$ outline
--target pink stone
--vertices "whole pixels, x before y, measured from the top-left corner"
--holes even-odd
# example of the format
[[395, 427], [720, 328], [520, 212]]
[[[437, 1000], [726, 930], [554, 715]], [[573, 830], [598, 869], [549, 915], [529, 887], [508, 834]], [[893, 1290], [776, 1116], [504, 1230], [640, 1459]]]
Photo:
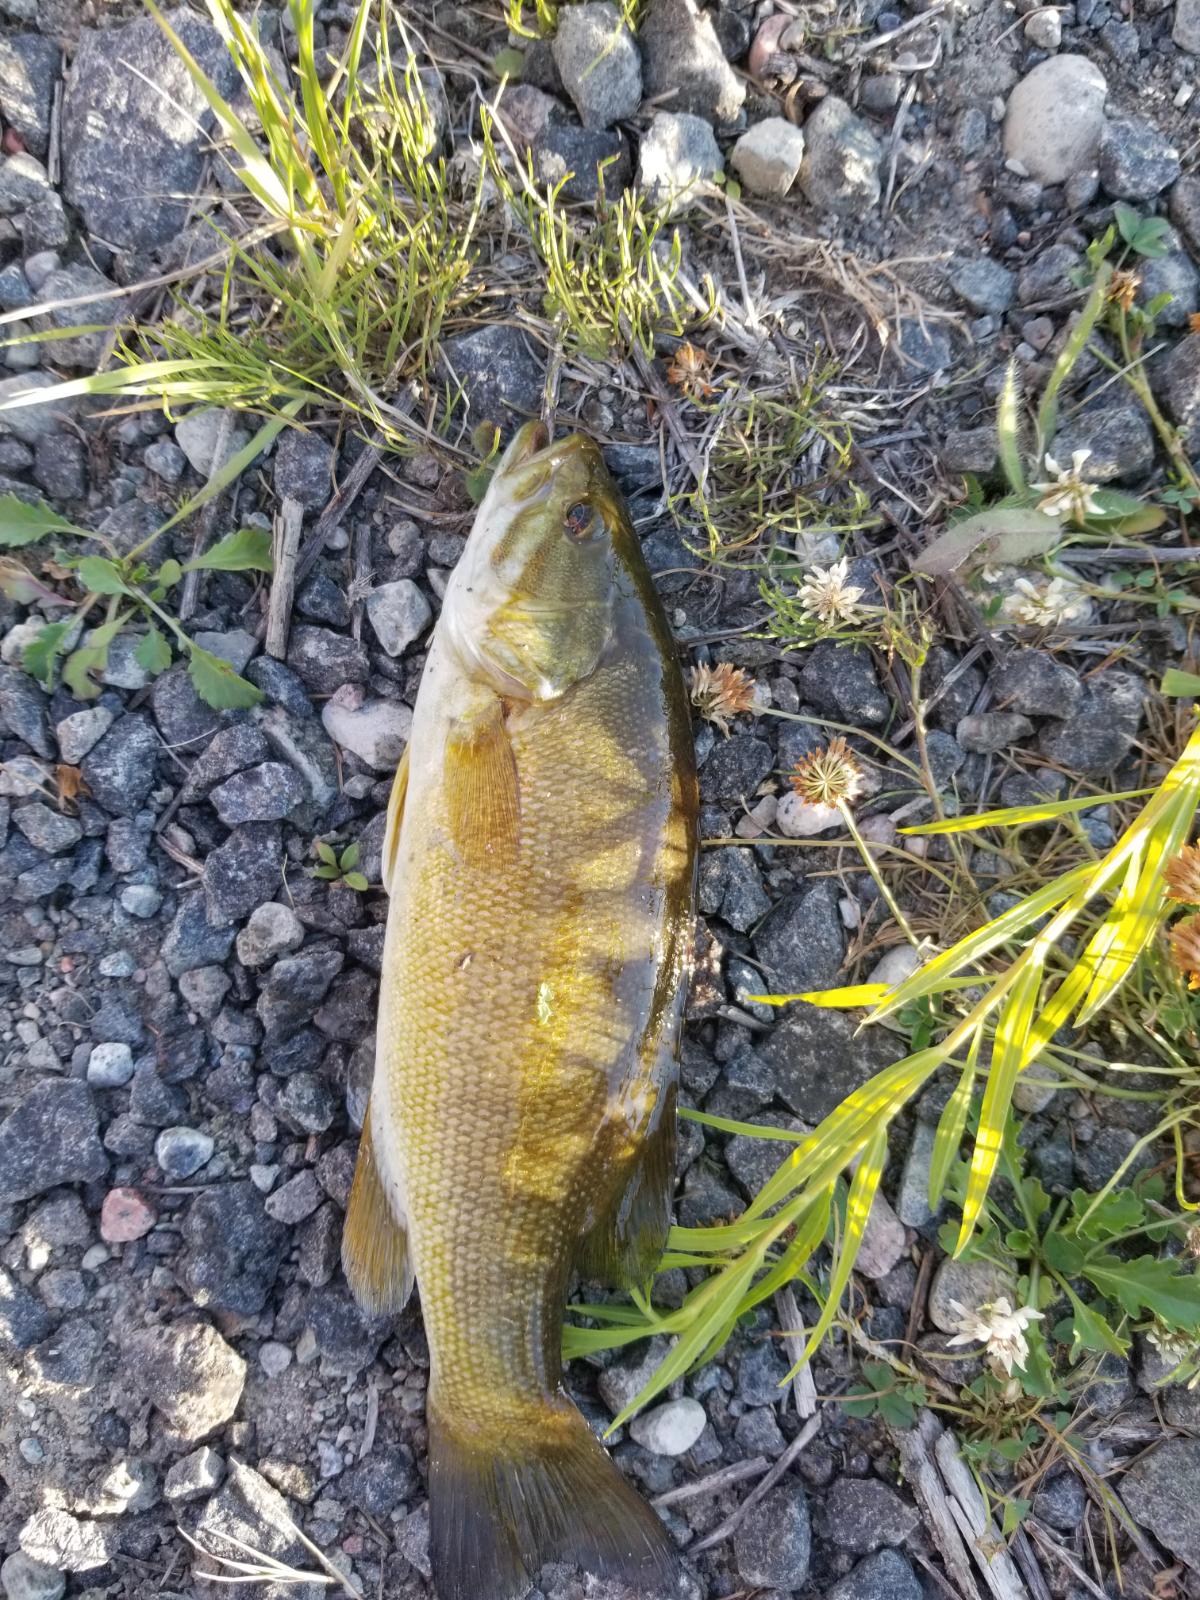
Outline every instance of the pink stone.
[[100, 1231], [102, 1239], [110, 1243], [131, 1242], [144, 1236], [156, 1223], [157, 1213], [135, 1188], [122, 1187], [110, 1190], [103, 1201], [100, 1217]]

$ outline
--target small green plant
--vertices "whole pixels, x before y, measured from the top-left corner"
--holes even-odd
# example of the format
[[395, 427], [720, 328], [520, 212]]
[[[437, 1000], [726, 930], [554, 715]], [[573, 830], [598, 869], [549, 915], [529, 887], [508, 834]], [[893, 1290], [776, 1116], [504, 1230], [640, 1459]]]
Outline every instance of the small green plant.
[[[49, 690], [60, 680], [78, 699], [96, 699], [114, 641], [129, 626], [141, 635], [133, 656], [151, 677], [163, 673], [177, 655], [184, 657], [193, 686], [204, 701], [217, 709], [243, 708], [259, 703], [262, 693], [225, 662], [190, 639], [168, 608], [172, 593], [187, 571], [271, 572], [270, 535], [256, 529], [241, 529], [183, 565], [172, 557], [151, 565], [144, 554], [178, 517], [124, 555], [102, 535], [75, 526], [42, 503], [28, 503], [9, 494], [0, 498], [0, 549], [26, 549], [57, 536], [98, 545], [105, 554], [79, 553], [55, 547], [56, 570], [68, 577], [83, 594], [77, 601], [46, 590], [47, 597], [70, 613], [45, 625], [24, 652], [22, 665]], [[14, 563], [0, 578], [0, 583], [24, 597], [33, 575]], [[80, 642], [84, 623], [96, 613], [103, 615]]]
[[486, 110], [481, 114], [489, 168], [508, 205], [520, 216], [545, 273], [544, 310], [559, 323], [568, 344], [595, 359], [639, 349], [647, 359], [653, 354], [655, 337], [660, 333], [682, 334], [691, 315], [678, 279], [683, 246], [677, 228], [671, 225], [669, 208], [652, 206], [635, 190], [625, 190], [615, 201], [605, 197], [601, 181], [593, 217], [586, 221], [559, 202], [567, 178], [541, 189], [510, 147], [517, 175], [517, 184], [501, 161], [495, 142], [496, 131], [508, 143], [504, 128]]
[[352, 842], [339, 852], [328, 841], [316, 840], [314, 846], [320, 863], [312, 869], [312, 876], [361, 893], [370, 887], [367, 878], [358, 868], [361, 852], [359, 842]]

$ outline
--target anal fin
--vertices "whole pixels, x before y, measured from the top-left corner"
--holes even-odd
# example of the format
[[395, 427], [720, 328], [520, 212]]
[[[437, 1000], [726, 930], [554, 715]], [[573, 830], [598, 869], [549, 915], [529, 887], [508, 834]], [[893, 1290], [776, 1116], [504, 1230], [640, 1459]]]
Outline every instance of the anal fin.
[[496, 698], [476, 714], [458, 721], [447, 736], [445, 748], [445, 792], [450, 832], [457, 850], [468, 865], [486, 867], [512, 864], [518, 853], [520, 814], [518, 771], [500, 700]]
[[372, 1141], [370, 1109], [368, 1105], [343, 1232], [342, 1247], [343, 1270], [354, 1297], [363, 1309], [374, 1314], [391, 1314], [401, 1310], [411, 1294], [414, 1278], [408, 1255], [406, 1230], [397, 1219], [389, 1200]]
[[664, 1252], [670, 1225], [674, 1190], [677, 1123], [675, 1083], [668, 1083], [661, 1091], [655, 1122], [619, 1180], [609, 1205], [583, 1237], [577, 1264], [581, 1276], [628, 1289], [646, 1284]]

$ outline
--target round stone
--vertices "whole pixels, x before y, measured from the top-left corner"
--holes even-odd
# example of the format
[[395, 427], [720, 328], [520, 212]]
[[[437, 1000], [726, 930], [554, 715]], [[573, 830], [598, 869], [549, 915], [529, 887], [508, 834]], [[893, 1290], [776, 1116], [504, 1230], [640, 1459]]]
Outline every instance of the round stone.
[[287, 1345], [273, 1341], [267, 1341], [259, 1349], [259, 1360], [263, 1370], [269, 1377], [276, 1377], [283, 1373], [292, 1362], [292, 1351]]
[[177, 1180], [183, 1180], [195, 1174], [213, 1155], [214, 1141], [211, 1136], [199, 1130], [181, 1126], [165, 1128], [159, 1135], [155, 1144], [155, 1159], [166, 1177]]
[[8, 1600], [60, 1600], [65, 1591], [66, 1579], [63, 1573], [32, 1558], [21, 1551], [17, 1551], [7, 1557], [0, 1566], [0, 1586]]
[[706, 1414], [702, 1405], [693, 1398], [685, 1397], [665, 1403], [635, 1417], [630, 1424], [630, 1432], [635, 1441], [651, 1453], [662, 1456], [678, 1456], [690, 1449], [698, 1440], [706, 1424]]
[[953, 1302], [962, 1307], [966, 1313], [972, 1313], [1002, 1297], [1015, 1304], [1016, 1283], [1014, 1275], [1003, 1267], [985, 1260], [966, 1261], [947, 1258], [940, 1263], [932, 1281], [928, 1301], [928, 1318], [942, 1332], [950, 1334], [960, 1332], [963, 1313], [955, 1310]]
[[89, 1057], [86, 1075], [88, 1083], [100, 1088], [110, 1088], [119, 1087], [129, 1082], [133, 1075], [134, 1065], [130, 1045], [119, 1042], [105, 1042], [95, 1046]]
[[1004, 149], [1007, 159], [1018, 162], [1025, 174], [1044, 184], [1059, 184], [1096, 164], [1104, 117], [1107, 83], [1102, 71], [1083, 55], [1065, 53], [1041, 62], [1022, 78], [1009, 97], [1004, 126]]
[[156, 1224], [156, 1212], [135, 1188], [119, 1187], [108, 1191], [102, 1204], [100, 1216], [100, 1231], [102, 1239], [109, 1243], [131, 1242], [144, 1236]]

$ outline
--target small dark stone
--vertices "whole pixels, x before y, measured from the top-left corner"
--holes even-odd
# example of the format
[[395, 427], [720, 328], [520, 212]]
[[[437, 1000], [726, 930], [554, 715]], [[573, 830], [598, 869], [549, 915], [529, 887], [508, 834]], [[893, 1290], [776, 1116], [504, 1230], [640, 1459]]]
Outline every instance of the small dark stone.
[[806, 653], [800, 681], [801, 693], [820, 712], [838, 719], [871, 726], [882, 724], [887, 718], [889, 706], [887, 698], [880, 689], [869, 652], [857, 646], [840, 645], [827, 640], [820, 642]]
[[351, 609], [345, 591], [328, 572], [318, 568], [296, 597], [295, 608], [303, 616], [315, 622], [325, 623], [336, 628], [348, 627], [351, 620]]
[[310, 1071], [299, 1071], [288, 1077], [278, 1096], [276, 1109], [281, 1120], [296, 1133], [323, 1133], [331, 1126], [337, 1110], [337, 1095], [327, 1080]]
[[243, 919], [259, 905], [272, 898], [281, 876], [283, 852], [279, 826], [275, 823], [251, 822], [233, 830], [224, 844], [209, 854], [205, 862], [203, 876], [208, 919], [215, 927], [224, 928]]
[[257, 1012], [269, 1038], [275, 1040], [288, 1038], [312, 1019], [344, 962], [341, 951], [325, 946], [313, 946], [294, 955], [283, 957], [275, 962], [267, 977], [258, 1003]]
[[923, 1600], [925, 1591], [910, 1563], [898, 1550], [882, 1549], [860, 1561], [848, 1575], [827, 1591], [826, 1600]]
[[951, 283], [957, 294], [976, 312], [1001, 315], [1010, 308], [1015, 295], [1016, 278], [1014, 273], [989, 257], [983, 257], [965, 262], [951, 273]]
[[201, 699], [190, 679], [185, 666], [181, 662], [155, 679], [151, 692], [151, 706], [155, 721], [165, 742], [172, 746], [197, 748], [202, 740], [211, 738], [221, 724], [218, 713]]
[[790, 1366], [779, 1347], [773, 1342], [764, 1340], [752, 1345], [742, 1355], [737, 1368], [736, 1391], [738, 1398], [749, 1407], [772, 1406], [784, 1397], [783, 1384]]
[[279, 496], [295, 499], [307, 510], [318, 510], [328, 501], [332, 493], [333, 450], [331, 445], [315, 431], [291, 428], [284, 433], [276, 451], [274, 466], [274, 486]]
[[1018, 279], [1017, 300], [1023, 307], [1035, 304], [1050, 307], [1062, 304], [1078, 296], [1071, 275], [1081, 262], [1080, 253], [1069, 245], [1057, 243], [1044, 250], [1029, 264], [1022, 269]]
[[956, 740], [965, 751], [978, 754], [997, 753], [1026, 738], [1033, 732], [1033, 725], [1027, 717], [1014, 712], [991, 711], [972, 714], [962, 719], [956, 729]]
[[33, 1371], [45, 1382], [76, 1388], [90, 1387], [105, 1337], [101, 1330], [87, 1320], [73, 1320], [63, 1324], [59, 1329], [30, 1352], [29, 1359]]
[[698, 889], [700, 908], [705, 915], [721, 917], [737, 931], [746, 932], [770, 910], [771, 901], [763, 885], [760, 871], [749, 849], [723, 849], [703, 853], [701, 860]]
[[236, 773], [265, 761], [269, 754], [268, 746], [261, 732], [252, 723], [236, 723], [217, 732], [202, 752], [194, 761], [182, 787], [181, 800], [187, 804], [204, 797], [216, 786]]
[[840, 1011], [799, 1003], [758, 1047], [756, 1052], [774, 1074], [778, 1098], [807, 1123], [816, 1125], [842, 1101], [874, 1075], [899, 1060], [903, 1053], [903, 1042], [880, 1028], [856, 1031], [853, 1021]]
[[203, 895], [191, 893], [182, 898], [161, 948], [161, 954], [170, 976], [178, 978], [187, 972], [210, 965], [220, 965], [226, 960], [233, 945], [236, 930], [228, 926], [214, 927], [208, 920]]
[[284, 663], [266, 655], [254, 658], [246, 670], [246, 676], [254, 685], [261, 689], [267, 700], [281, 706], [294, 717], [305, 718], [314, 716], [314, 708], [299, 677]]
[[[602, 189], [606, 199], [616, 200], [630, 183], [631, 167], [627, 146], [622, 135], [612, 130], [580, 128], [570, 124], [550, 121], [534, 138], [531, 148], [535, 177], [541, 183], [555, 186], [563, 179], [561, 196], [568, 201], [595, 203]], [[597, 171], [605, 163], [601, 180]]]
[[1062, 719], [1071, 716], [1082, 698], [1082, 686], [1076, 673], [1047, 652], [1032, 650], [1019, 650], [1014, 652], [989, 674], [988, 685], [1001, 708], [1029, 716], [1050, 716]]
[[883, 1546], [902, 1544], [920, 1525], [920, 1516], [916, 1509], [886, 1484], [874, 1478], [863, 1479], [843, 1476], [831, 1486], [823, 1503], [821, 1519], [823, 1535], [831, 1545], [854, 1554], [868, 1554]]
[[303, 625], [291, 628], [286, 664], [299, 676], [308, 691], [328, 696], [347, 683], [366, 683], [370, 666], [366, 649], [360, 642], [322, 627]]
[[97, 1109], [90, 1090], [79, 1081], [45, 1079], [28, 1091], [0, 1126], [0, 1202], [23, 1200], [64, 1183], [87, 1182], [103, 1177], [109, 1164], [99, 1139]]
[[682, 1226], [693, 1227], [728, 1221], [740, 1214], [744, 1207], [740, 1196], [728, 1184], [723, 1173], [710, 1162], [704, 1159], [693, 1162], [686, 1175], [678, 1208], [679, 1221]]
[[1152, 468], [1155, 457], [1155, 439], [1152, 424], [1139, 402], [1106, 396], [1088, 404], [1064, 422], [1054, 440], [1053, 453], [1058, 460], [1068, 463], [1074, 451], [1087, 449], [1090, 453], [1083, 466], [1087, 480], [1100, 483], [1141, 478]]
[[716, 801], [750, 800], [774, 764], [774, 756], [770, 746], [763, 740], [746, 733], [717, 741], [701, 769], [701, 785], [704, 798]]
[[[1137, 1135], [1130, 1129], [1117, 1126], [1100, 1126], [1091, 1142], [1077, 1144], [1075, 1155], [1075, 1166], [1081, 1182], [1090, 1192], [1094, 1192], [1108, 1183], [1122, 1168], [1133, 1152], [1137, 1143]], [[1127, 1171], [1129, 1178], [1153, 1165], [1152, 1151], [1144, 1150], [1133, 1161]]]
[[361, 1310], [343, 1285], [335, 1285], [314, 1290], [309, 1299], [305, 1322], [315, 1336], [318, 1353], [329, 1370], [341, 1376], [355, 1376], [373, 1361], [391, 1328], [391, 1317], [371, 1317]]
[[1151, 1531], [1165, 1547], [1194, 1569], [1200, 1570], [1200, 1438], [1173, 1438], [1158, 1444], [1137, 1458], [1121, 1479], [1121, 1492], [1128, 1509], [1140, 1524]]
[[933, 374], [944, 370], [953, 363], [953, 351], [948, 334], [936, 324], [925, 324], [914, 318], [900, 318], [900, 334], [897, 345], [903, 367], [909, 379], [924, 374]]
[[81, 770], [93, 799], [111, 814], [130, 817], [140, 810], [155, 782], [157, 756], [160, 742], [148, 720], [140, 714], [127, 713], [118, 719], [81, 762]]
[[31, 154], [42, 160], [47, 156], [49, 146], [51, 105], [61, 66], [61, 52], [51, 39], [34, 32], [10, 34], [0, 37], [0, 109], [7, 124], [18, 134]]
[[289, 816], [308, 799], [307, 787], [292, 767], [279, 762], [268, 761], [234, 774], [212, 790], [209, 798], [225, 826], [235, 827], [246, 823], [279, 821]]
[[734, 1553], [738, 1576], [746, 1587], [792, 1591], [802, 1588], [808, 1577], [811, 1548], [810, 1520], [804, 1487], [796, 1478], [788, 1478], [755, 1505], [743, 1519], [734, 1536]]
[[0, 1265], [0, 1343], [14, 1346], [20, 1350], [27, 1349], [45, 1339], [50, 1332], [51, 1320], [43, 1302]]
[[70, 501], [81, 499], [86, 495], [88, 487], [87, 452], [84, 443], [73, 434], [61, 432], [54, 435], [40, 437], [35, 446], [34, 481], [49, 495], [59, 500]]
[[838, 892], [835, 883], [822, 879], [787, 896], [765, 918], [754, 937], [754, 949], [764, 968], [764, 975], [770, 987], [780, 992], [795, 993], [831, 987], [840, 970], [845, 952], [845, 933], [838, 908]]
[[180, 1123], [187, 1113], [188, 1103], [186, 1093], [174, 1084], [165, 1080], [157, 1071], [153, 1060], [145, 1059], [137, 1064], [130, 1086], [129, 1115], [137, 1123], [152, 1128], [166, 1128]]
[[0, 666], [0, 725], [31, 748], [35, 753], [51, 760], [55, 755], [55, 747], [49, 728], [44, 698], [37, 684], [28, 674], [14, 667]]
[[302, 1224], [298, 1235], [299, 1247], [298, 1266], [301, 1279], [312, 1286], [322, 1286], [330, 1281], [338, 1265], [342, 1230], [342, 1215], [335, 1205], [325, 1202]]
[[411, 1452], [402, 1444], [382, 1450], [378, 1449], [341, 1479], [339, 1486], [355, 1506], [378, 1519], [387, 1518], [399, 1505], [415, 1496], [421, 1488]]
[[1116, 199], [1131, 201], [1152, 199], [1176, 181], [1181, 169], [1179, 152], [1161, 130], [1147, 121], [1130, 119], [1107, 121], [1101, 139], [1098, 161], [1101, 183], [1106, 193]]
[[1083, 1484], [1073, 1472], [1066, 1470], [1042, 1480], [1034, 1500], [1033, 1513], [1039, 1520], [1060, 1531], [1069, 1533], [1080, 1526], [1087, 1510], [1088, 1496]]
[[187, 1251], [182, 1274], [185, 1285], [197, 1304], [251, 1317], [264, 1308], [290, 1241], [287, 1228], [267, 1215], [260, 1193], [249, 1182], [235, 1182], [207, 1190], [194, 1200], [183, 1222], [182, 1235]]
[[494, 323], [469, 334], [447, 340], [443, 346], [443, 359], [451, 384], [461, 384], [466, 397], [469, 424], [491, 421], [508, 433], [521, 421], [537, 412], [542, 399], [543, 369], [520, 330], [511, 323]]

